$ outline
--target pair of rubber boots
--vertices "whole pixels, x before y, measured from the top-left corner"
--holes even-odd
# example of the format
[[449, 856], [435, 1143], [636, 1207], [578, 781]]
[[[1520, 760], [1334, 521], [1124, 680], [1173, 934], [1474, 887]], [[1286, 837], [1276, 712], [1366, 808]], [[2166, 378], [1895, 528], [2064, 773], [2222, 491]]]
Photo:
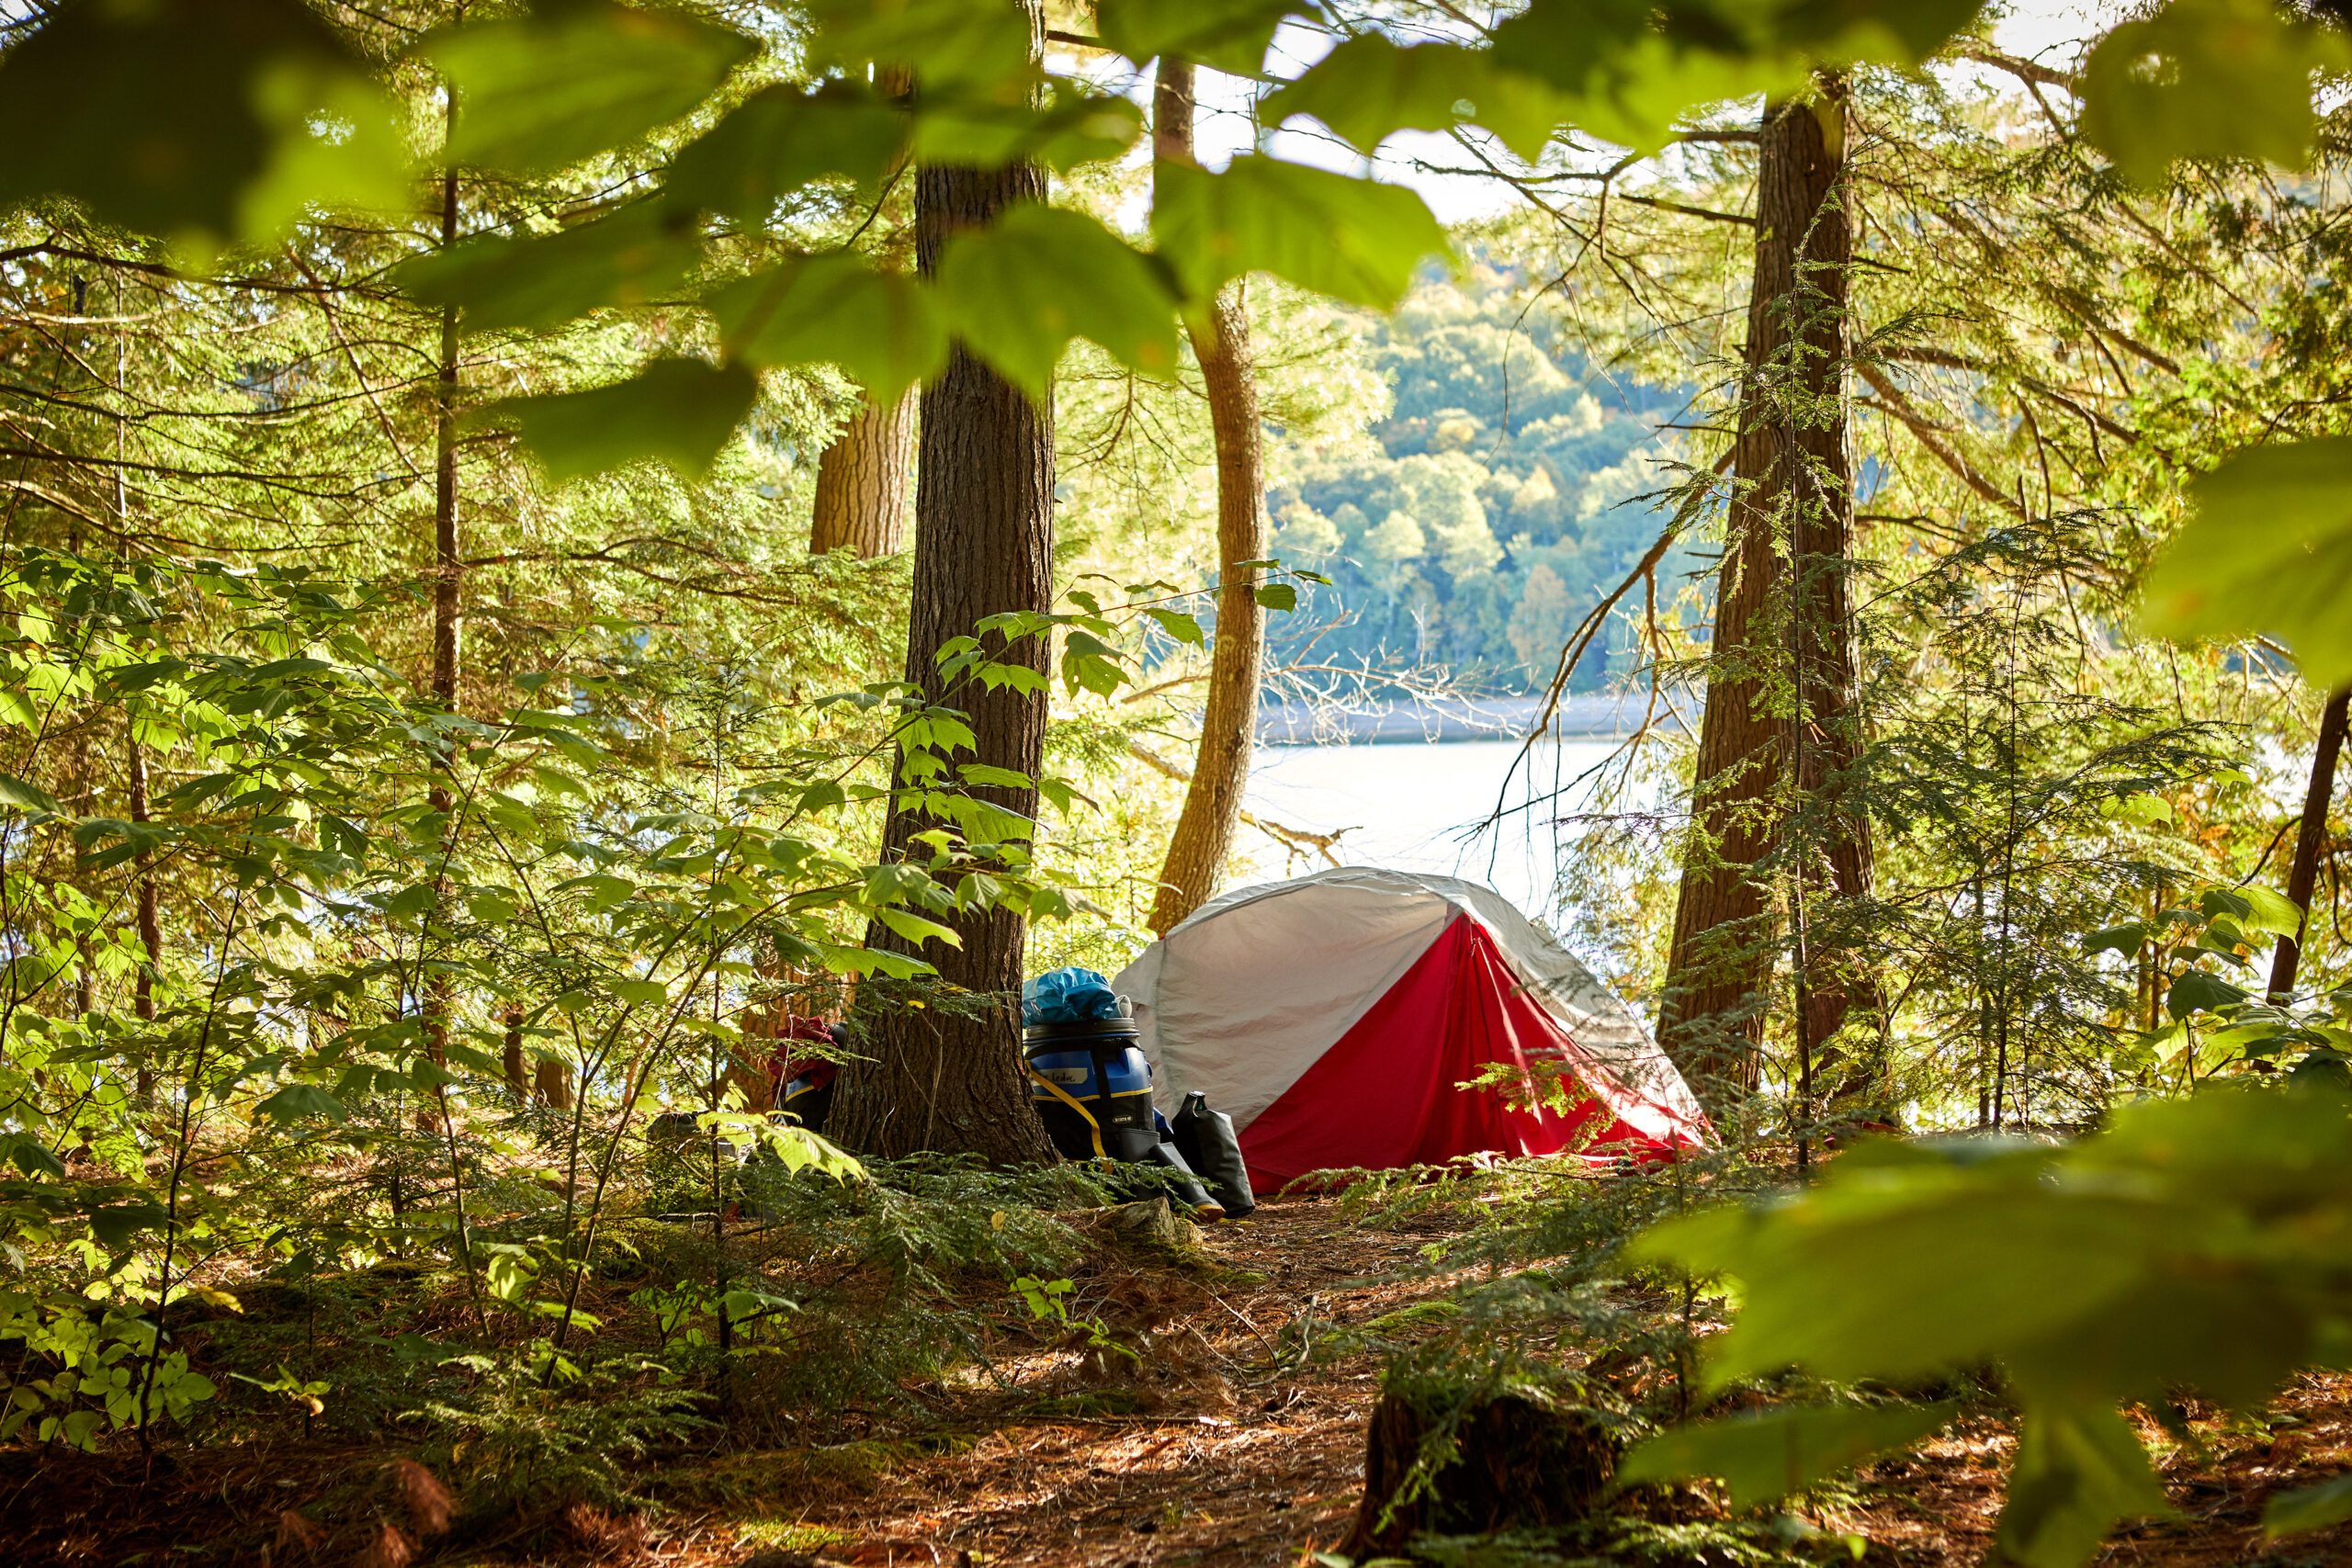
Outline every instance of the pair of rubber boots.
[[1106, 1126], [1101, 1130], [1105, 1156], [1118, 1162], [1156, 1166], [1176, 1174], [1174, 1182], [1136, 1184], [1144, 1195], [1165, 1188], [1171, 1201], [1202, 1224], [1247, 1216], [1257, 1206], [1231, 1118], [1207, 1108], [1204, 1092], [1189, 1092], [1173, 1121], [1154, 1110], [1149, 1128]]

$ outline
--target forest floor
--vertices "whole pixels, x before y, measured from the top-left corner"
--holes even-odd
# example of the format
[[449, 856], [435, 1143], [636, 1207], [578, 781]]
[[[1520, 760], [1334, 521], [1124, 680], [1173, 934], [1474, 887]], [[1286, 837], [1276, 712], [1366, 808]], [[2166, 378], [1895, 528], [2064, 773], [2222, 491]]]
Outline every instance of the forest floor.
[[[1074, 1333], [999, 1363], [1012, 1383], [930, 1391], [942, 1427], [913, 1440], [883, 1438], [676, 1463], [645, 1479], [660, 1507], [619, 1518], [580, 1506], [485, 1532], [459, 1529], [410, 1556], [403, 1543], [377, 1543], [361, 1513], [331, 1534], [273, 1526], [282, 1513], [384, 1469], [385, 1451], [285, 1442], [186, 1450], [156, 1467], [132, 1452], [0, 1465], [0, 1562], [9, 1564], [266, 1563], [412, 1568], [435, 1563], [808, 1568], [813, 1557], [865, 1568], [1301, 1568], [1345, 1537], [1359, 1504], [1366, 1418], [1379, 1391], [1380, 1354], [1351, 1347], [1344, 1332], [1442, 1293], [1445, 1280], [1405, 1277], [1442, 1215], [1367, 1228], [1327, 1198], [1270, 1201], [1254, 1217], [1204, 1233], [1210, 1269], [1167, 1269], [1122, 1247], [1069, 1297], [1073, 1318], [1094, 1316], [1151, 1349], [1143, 1361], [1087, 1351]], [[2352, 1562], [2352, 1527], [2264, 1549], [2257, 1524], [2266, 1495], [2352, 1468], [2352, 1379], [2311, 1376], [2289, 1391], [2264, 1423], [2192, 1422], [2199, 1442], [2172, 1448], [2163, 1464], [2177, 1517], [2134, 1527], [2109, 1542], [2102, 1564], [2312, 1568]], [[1858, 1540], [1863, 1568], [1958, 1568], [1984, 1559], [2014, 1439], [1998, 1422], [1967, 1420], [1903, 1459], [1873, 1466], [1808, 1522]], [[1411, 1323], [1391, 1320], [1381, 1332], [1409, 1337]]]

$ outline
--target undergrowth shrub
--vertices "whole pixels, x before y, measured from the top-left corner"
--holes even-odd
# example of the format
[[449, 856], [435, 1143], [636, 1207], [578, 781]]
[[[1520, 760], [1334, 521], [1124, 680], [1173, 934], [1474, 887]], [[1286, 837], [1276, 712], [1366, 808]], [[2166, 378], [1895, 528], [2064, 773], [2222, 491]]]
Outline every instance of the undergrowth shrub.
[[551, 1382], [512, 1359], [469, 1358], [481, 1375], [460, 1403], [425, 1403], [411, 1414], [426, 1427], [419, 1453], [430, 1467], [458, 1483], [470, 1510], [492, 1512], [584, 1502], [599, 1506], [625, 1506], [638, 1500], [635, 1481], [648, 1458], [679, 1450], [710, 1433], [713, 1423], [700, 1413], [709, 1403], [707, 1394], [679, 1384], [659, 1363], [620, 1358], [592, 1365], [573, 1380]]
[[1112, 1198], [1096, 1176], [1073, 1165], [1023, 1170], [992, 1169], [974, 1160], [928, 1157], [867, 1162], [867, 1180], [841, 1183], [752, 1168], [745, 1179], [746, 1209], [763, 1217], [743, 1235], [743, 1254], [789, 1310], [771, 1314], [760, 1340], [737, 1358], [729, 1386], [729, 1421], [739, 1440], [803, 1438], [843, 1408], [905, 1410], [910, 1388], [935, 1381], [958, 1364], [989, 1370], [984, 1337], [1016, 1279], [1061, 1277], [1078, 1265], [1085, 1244], [1059, 1213], [1097, 1206]]

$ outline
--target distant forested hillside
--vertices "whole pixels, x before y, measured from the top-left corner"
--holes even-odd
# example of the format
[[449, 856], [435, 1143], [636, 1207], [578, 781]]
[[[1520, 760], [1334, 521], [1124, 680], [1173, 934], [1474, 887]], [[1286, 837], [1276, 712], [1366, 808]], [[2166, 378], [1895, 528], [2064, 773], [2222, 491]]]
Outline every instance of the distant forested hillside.
[[[1440, 664], [1468, 683], [1507, 690], [1540, 689], [1550, 675], [1566, 633], [1641, 558], [1664, 524], [1646, 498], [1676, 482], [1669, 422], [1685, 396], [1613, 374], [1579, 353], [1573, 332], [1534, 294], [1534, 280], [1476, 256], [1457, 278], [1428, 277], [1393, 317], [1362, 317], [1365, 359], [1394, 384], [1392, 417], [1375, 427], [1376, 449], [1351, 445], [1299, 453], [1269, 489], [1281, 558], [1332, 578], [1291, 623], [1293, 637], [1318, 636], [1314, 652], [1386, 668]], [[1594, 689], [1608, 672], [1598, 651], [1578, 668], [1576, 688]], [[1615, 660], [1623, 637], [1604, 643]]]

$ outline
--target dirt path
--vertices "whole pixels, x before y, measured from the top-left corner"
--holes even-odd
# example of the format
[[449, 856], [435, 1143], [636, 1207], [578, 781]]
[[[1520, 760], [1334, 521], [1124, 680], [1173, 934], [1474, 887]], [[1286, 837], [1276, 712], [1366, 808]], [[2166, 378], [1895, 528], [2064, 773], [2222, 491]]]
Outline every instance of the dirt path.
[[1114, 1358], [1108, 1382], [1091, 1383], [1068, 1350], [1005, 1368], [1045, 1391], [1069, 1389], [1068, 1404], [1136, 1400], [1156, 1407], [1138, 1415], [1014, 1415], [966, 1450], [895, 1468], [865, 1493], [798, 1505], [781, 1496], [770, 1519], [732, 1531], [746, 1545], [767, 1541], [864, 1565], [972, 1562], [1012, 1567], [1290, 1563], [1342, 1536], [1354, 1512], [1362, 1472], [1364, 1418], [1377, 1393], [1380, 1361], [1370, 1353], [1329, 1359], [1313, 1354], [1321, 1329], [1363, 1323], [1441, 1292], [1438, 1283], [1383, 1279], [1414, 1261], [1420, 1243], [1410, 1235], [1367, 1231], [1344, 1222], [1329, 1199], [1270, 1201], [1247, 1221], [1207, 1229], [1204, 1247], [1239, 1279], [1212, 1287], [1206, 1303], [1157, 1336], [1167, 1377], [1128, 1376]]

